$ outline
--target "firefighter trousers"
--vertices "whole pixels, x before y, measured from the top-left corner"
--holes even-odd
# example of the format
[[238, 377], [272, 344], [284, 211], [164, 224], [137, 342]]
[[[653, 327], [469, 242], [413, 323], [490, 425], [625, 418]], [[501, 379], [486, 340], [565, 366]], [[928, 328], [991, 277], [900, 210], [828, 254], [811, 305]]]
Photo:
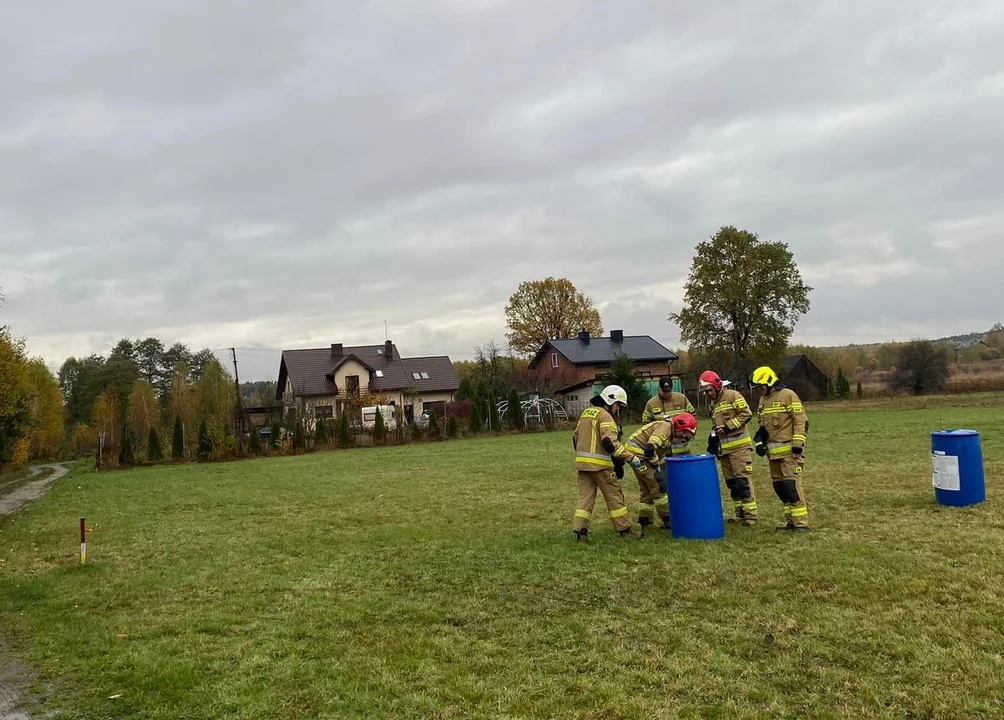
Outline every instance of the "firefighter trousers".
[[642, 459], [642, 467], [638, 469], [632, 468], [639, 484], [640, 492], [640, 500], [638, 506], [638, 523], [644, 527], [653, 523], [653, 515], [657, 512], [664, 524], [668, 526], [669, 522], [669, 511], [668, 498], [664, 486], [657, 477], [655, 466]]
[[744, 445], [718, 457], [725, 484], [729, 490], [734, 506], [734, 517], [739, 520], [758, 521], [758, 512], [753, 483], [752, 446]]
[[774, 490], [783, 505], [786, 524], [793, 527], [808, 527], [808, 513], [802, 488], [801, 481], [804, 459], [799, 455], [786, 455], [770, 461], [770, 470]]
[[588, 529], [598, 490], [602, 493], [615, 530], [620, 531], [629, 529], [632, 525], [622, 488], [611, 470], [604, 469], [593, 471], [577, 471], [578, 497], [573, 524], [573, 530]]

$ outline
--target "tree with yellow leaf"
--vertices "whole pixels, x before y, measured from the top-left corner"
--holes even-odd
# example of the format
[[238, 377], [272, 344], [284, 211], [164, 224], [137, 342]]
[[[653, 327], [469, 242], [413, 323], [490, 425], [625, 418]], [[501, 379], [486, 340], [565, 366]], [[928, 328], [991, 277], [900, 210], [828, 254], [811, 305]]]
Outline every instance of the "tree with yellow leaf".
[[20, 467], [27, 459], [30, 442], [27, 436], [30, 429], [31, 419], [30, 397], [28, 382], [28, 367], [23, 340], [12, 335], [6, 326], [0, 326], [0, 470], [9, 467]]
[[135, 382], [130, 392], [127, 407], [127, 413], [128, 423], [141, 443], [148, 439], [151, 427], [158, 427], [159, 421], [160, 409], [153, 386], [147, 379], [140, 379]]
[[30, 410], [32, 418], [32, 426], [28, 434], [30, 445], [30, 459], [52, 459], [58, 454], [64, 431], [65, 416], [62, 392], [59, 387], [58, 381], [40, 357], [27, 362], [26, 375]]

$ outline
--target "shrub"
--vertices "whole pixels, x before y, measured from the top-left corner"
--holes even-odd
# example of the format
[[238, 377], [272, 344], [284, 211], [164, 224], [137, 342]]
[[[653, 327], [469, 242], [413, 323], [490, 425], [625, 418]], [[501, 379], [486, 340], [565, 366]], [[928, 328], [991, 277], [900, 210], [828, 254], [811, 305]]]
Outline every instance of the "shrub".
[[121, 432], [121, 439], [119, 451], [119, 463], [122, 465], [131, 465], [134, 461], [134, 441], [132, 431], [127, 424], [123, 424]]
[[459, 433], [459, 424], [456, 416], [450, 415], [447, 422], [447, 434], [449, 438], [456, 438]]
[[269, 441], [270, 449], [278, 451], [281, 434], [281, 427], [279, 421], [274, 419], [270, 429], [270, 437]]
[[292, 446], [294, 451], [301, 451], [305, 450], [305, 430], [301, 419], [297, 418], [294, 424], [292, 436]]
[[936, 346], [931, 341], [921, 340], [905, 344], [898, 351], [895, 371], [894, 369], [891, 382], [893, 389], [906, 390], [916, 395], [937, 392], [943, 388], [948, 377], [949, 367], [949, 358], [945, 348]]
[[441, 433], [439, 420], [435, 411], [431, 411], [429, 415], [428, 434], [429, 438], [434, 440], [441, 438]]
[[328, 440], [327, 428], [326, 421], [322, 419], [318, 419], [315, 423], [314, 440], [315, 447], [323, 446]]
[[174, 424], [172, 444], [172, 458], [176, 460], [183, 458], [185, 453], [184, 432], [183, 424], [180, 415], [177, 415]]
[[845, 399], [849, 398], [850, 392], [850, 385], [842, 369], [843, 368], [838, 368], [836, 381], [834, 386], [835, 396], [839, 399]]
[[257, 456], [260, 452], [260, 439], [259, 428], [253, 426], [250, 428], [249, 439], [249, 452]]
[[515, 430], [522, 431], [525, 426], [525, 420], [519, 398], [519, 393], [514, 387], [508, 394], [508, 417], [510, 426]]
[[862, 399], [863, 397], [863, 393], [862, 384], [859, 380], [859, 382], [857, 382], [856, 391], [856, 395], [858, 399]]
[[351, 443], [351, 435], [348, 414], [343, 411], [338, 418], [338, 433], [337, 431], [338, 446], [344, 448], [349, 447]]
[[386, 429], [382, 411], [378, 410], [375, 415], [373, 433], [373, 438], [375, 443], [381, 443], [385, 440], [386, 434]]
[[198, 431], [198, 457], [200, 461], [206, 461], [210, 459], [213, 451], [213, 444], [204, 419], [200, 423]]
[[481, 410], [481, 399], [475, 396], [470, 403], [468, 422], [468, 429], [473, 434], [479, 434], [483, 429], [483, 420]]
[[150, 462], [160, 462], [163, 458], [163, 453], [160, 439], [155, 426], [151, 426], [149, 431], [147, 445], [147, 457]]

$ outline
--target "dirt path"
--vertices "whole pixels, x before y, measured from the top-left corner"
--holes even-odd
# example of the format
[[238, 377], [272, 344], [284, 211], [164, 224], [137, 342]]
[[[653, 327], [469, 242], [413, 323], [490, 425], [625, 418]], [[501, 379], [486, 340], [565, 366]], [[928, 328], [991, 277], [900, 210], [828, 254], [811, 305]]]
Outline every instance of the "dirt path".
[[[17, 510], [25, 504], [42, 496], [55, 481], [69, 473], [69, 467], [59, 464], [39, 465], [31, 468], [27, 477], [9, 484], [0, 488], [0, 516], [7, 515]], [[31, 479], [43, 474], [43, 470], [49, 472], [41, 478], [36, 480]]]
[[[54, 482], [69, 473], [69, 467], [59, 464], [33, 466], [26, 477], [0, 487], [0, 517], [11, 514], [30, 501], [40, 498]], [[19, 699], [31, 684], [33, 679], [32, 671], [12, 655], [4, 643], [0, 639], [0, 720], [30, 720], [30, 715], [19, 707]]]

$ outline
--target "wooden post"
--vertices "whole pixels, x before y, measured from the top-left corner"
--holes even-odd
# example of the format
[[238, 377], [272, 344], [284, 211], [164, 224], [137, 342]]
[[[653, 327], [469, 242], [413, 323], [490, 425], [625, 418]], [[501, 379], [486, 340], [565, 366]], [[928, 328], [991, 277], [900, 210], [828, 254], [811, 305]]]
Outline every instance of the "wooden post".
[[84, 565], [86, 561], [86, 535], [85, 518], [81, 516], [79, 522], [80, 546], [80, 564]]

